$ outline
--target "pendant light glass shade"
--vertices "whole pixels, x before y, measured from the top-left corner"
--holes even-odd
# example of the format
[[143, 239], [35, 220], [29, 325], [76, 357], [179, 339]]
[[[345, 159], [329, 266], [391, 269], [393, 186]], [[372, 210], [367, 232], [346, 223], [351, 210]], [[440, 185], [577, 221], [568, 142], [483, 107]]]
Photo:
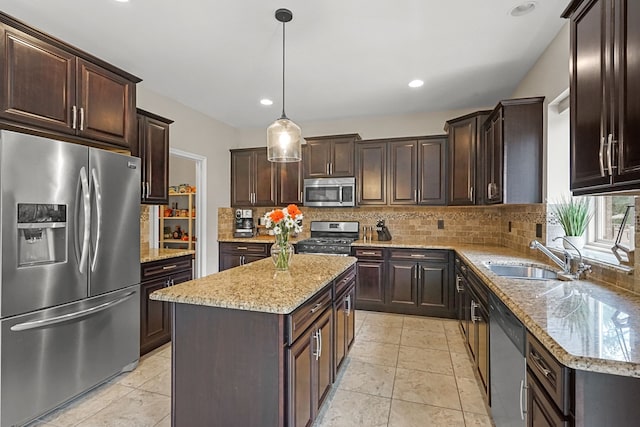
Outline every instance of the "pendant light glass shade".
[[286, 117], [278, 119], [267, 128], [267, 150], [268, 160], [274, 162], [300, 162], [302, 158], [301, 154], [302, 150], [301, 145], [302, 140], [300, 127]]
[[285, 108], [285, 23], [291, 21], [293, 17], [291, 11], [287, 9], [278, 9], [275, 14], [276, 20], [283, 23], [283, 28], [282, 85], [282, 113], [281, 117], [271, 124], [267, 129], [267, 150], [268, 160], [272, 162], [296, 162], [301, 161], [302, 145], [301, 128], [286, 117]]

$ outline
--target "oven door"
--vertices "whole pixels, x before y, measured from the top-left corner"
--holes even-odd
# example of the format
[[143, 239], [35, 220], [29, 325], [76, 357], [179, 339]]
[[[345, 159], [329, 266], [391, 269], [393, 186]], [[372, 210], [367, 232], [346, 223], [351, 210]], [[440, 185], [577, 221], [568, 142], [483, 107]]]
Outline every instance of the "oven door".
[[351, 207], [355, 206], [355, 178], [323, 178], [319, 179], [305, 179], [304, 184], [304, 206], [311, 207]]

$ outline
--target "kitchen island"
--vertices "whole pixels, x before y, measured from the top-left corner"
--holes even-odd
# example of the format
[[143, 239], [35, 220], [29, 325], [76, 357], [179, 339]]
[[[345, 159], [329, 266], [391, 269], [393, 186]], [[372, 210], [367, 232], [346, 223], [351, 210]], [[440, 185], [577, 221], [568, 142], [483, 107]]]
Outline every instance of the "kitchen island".
[[351, 304], [355, 283], [355, 258], [311, 255], [294, 255], [289, 271], [275, 273], [271, 259], [262, 260], [154, 292], [149, 298], [173, 303], [172, 390], [172, 425], [206, 426], [221, 425], [264, 426], [304, 425], [314, 419], [334, 380], [339, 356], [344, 357], [349, 345], [341, 325], [354, 324]]

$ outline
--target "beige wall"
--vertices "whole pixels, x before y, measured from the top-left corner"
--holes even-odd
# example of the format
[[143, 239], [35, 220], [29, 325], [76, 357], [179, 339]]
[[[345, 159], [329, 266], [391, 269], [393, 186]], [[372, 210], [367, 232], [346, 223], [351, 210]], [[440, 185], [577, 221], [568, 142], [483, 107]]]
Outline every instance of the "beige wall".
[[144, 83], [137, 86], [137, 105], [141, 108], [173, 120], [170, 130], [170, 146], [181, 150], [207, 157], [207, 208], [208, 212], [206, 236], [207, 246], [207, 258], [204, 262], [206, 266], [206, 273], [217, 272], [218, 258], [217, 231], [217, 208], [224, 206], [229, 206], [230, 170], [229, 149], [237, 144], [238, 130], [175, 101], [145, 88]]
[[[410, 136], [433, 135], [444, 134], [444, 125], [447, 120], [479, 110], [495, 107], [479, 106], [475, 108], [437, 112], [432, 112], [398, 116], [355, 118], [329, 121], [302, 123], [297, 123], [302, 128], [303, 136], [307, 137], [316, 136], [352, 133], [357, 133], [364, 139], [371, 139]], [[266, 124], [264, 128], [243, 129], [239, 130], [238, 148], [266, 146]]]

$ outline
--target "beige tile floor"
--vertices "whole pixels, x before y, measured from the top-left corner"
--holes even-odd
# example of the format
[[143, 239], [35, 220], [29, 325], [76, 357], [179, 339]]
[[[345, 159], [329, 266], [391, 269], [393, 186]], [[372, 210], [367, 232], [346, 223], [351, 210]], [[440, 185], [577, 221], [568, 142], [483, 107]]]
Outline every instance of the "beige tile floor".
[[[315, 424], [316, 427], [347, 426], [430, 427], [461, 426], [492, 427], [469, 357], [466, 352], [456, 321], [451, 320], [358, 311], [356, 315], [356, 340], [343, 369]], [[166, 345], [142, 358], [135, 371], [121, 375], [54, 412], [33, 423], [28, 427], [98, 427], [170, 427], [170, 345]]]

